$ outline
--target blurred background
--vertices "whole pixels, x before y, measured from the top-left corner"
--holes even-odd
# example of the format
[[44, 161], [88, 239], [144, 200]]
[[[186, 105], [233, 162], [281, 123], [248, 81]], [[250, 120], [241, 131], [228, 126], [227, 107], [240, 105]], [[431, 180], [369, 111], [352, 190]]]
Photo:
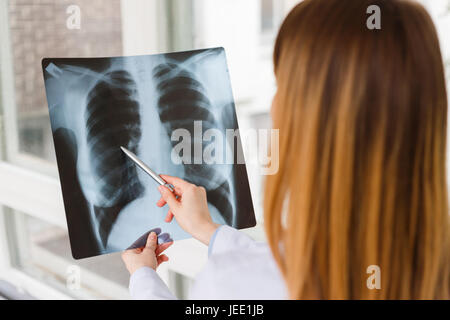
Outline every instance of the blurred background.
[[[71, 257], [66, 224], [44, 89], [41, 62], [42, 57], [93, 57], [150, 54], [222, 46], [226, 51], [240, 128], [270, 128], [269, 110], [275, 89], [272, 65], [272, 50], [278, 27], [288, 12], [300, 0], [49, 0], [1, 0], [0, 5], [0, 256], [0, 299], [25, 297], [44, 298], [127, 299], [128, 274], [118, 253], [76, 261]], [[178, 241], [169, 250], [170, 262], [162, 265], [158, 272], [178, 297], [185, 298], [192, 280], [206, 261], [207, 248], [192, 239]], [[434, 19], [438, 29], [448, 74], [450, 67], [450, 0], [421, 0]], [[263, 241], [261, 195], [263, 178], [260, 174], [258, 165], [248, 165], [248, 172], [258, 223], [257, 227], [245, 231], [255, 238]], [[256, 163], [257, 151], [245, 154], [247, 162]], [[79, 12], [79, 28], [68, 23]]]

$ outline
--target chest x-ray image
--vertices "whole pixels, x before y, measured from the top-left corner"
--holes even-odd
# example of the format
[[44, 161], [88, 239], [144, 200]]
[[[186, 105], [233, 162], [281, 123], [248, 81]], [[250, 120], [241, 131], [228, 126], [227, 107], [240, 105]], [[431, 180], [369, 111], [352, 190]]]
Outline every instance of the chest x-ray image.
[[[122, 146], [133, 152], [156, 172], [179, 177], [206, 189], [209, 208], [214, 222], [240, 228], [252, 227], [256, 224], [245, 164], [238, 161], [203, 161], [196, 150], [204, 150], [211, 147], [212, 138], [205, 139], [205, 133], [213, 129], [223, 134], [221, 140], [223, 148], [212, 153], [243, 154], [238, 134], [232, 141], [226, 139], [226, 130], [238, 128], [225, 54], [223, 47], [210, 49], [140, 56], [101, 58], [45, 58], [42, 63], [51, 124], [73, 258], [78, 259], [119, 251], [144, 245], [147, 234], [153, 230], [157, 232], [159, 242], [183, 239], [189, 237], [178, 225], [174, 219], [171, 223], [164, 222], [168, 207], [158, 208], [156, 203], [160, 196], [155, 181], [142, 170], [121, 151]], [[191, 138], [191, 145], [178, 154], [176, 150], [181, 138], [175, 132], [180, 132]]]

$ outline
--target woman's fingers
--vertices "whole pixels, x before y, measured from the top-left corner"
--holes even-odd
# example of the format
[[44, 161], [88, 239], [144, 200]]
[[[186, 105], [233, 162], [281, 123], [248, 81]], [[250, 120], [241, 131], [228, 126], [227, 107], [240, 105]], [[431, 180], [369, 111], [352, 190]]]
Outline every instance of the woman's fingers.
[[[173, 219], [174, 215], [170, 209], [169, 210], [165, 218], [165, 222], [170, 223]], [[161, 197], [157, 202], [156, 204], [158, 207], [162, 207], [167, 203], [163, 196], [163, 194], [161, 191], [162, 196]], [[178, 200], [182, 199], [179, 196], [181, 193], [179, 188], [175, 188], [175, 194], [176, 192], [175, 198]]]
[[175, 187], [175, 191], [181, 191], [180, 194], [180, 196], [183, 191], [183, 190], [192, 185], [192, 184], [180, 178], [161, 174], [160, 176], [167, 182], [171, 184]]
[[153, 231], [151, 232], [150, 232], [147, 238], [146, 244], [144, 248], [144, 250], [149, 249], [147, 250], [155, 251], [157, 246], [157, 234]]
[[169, 260], [169, 258], [165, 255], [164, 254], [157, 257], [157, 264], [158, 266], [162, 263]]
[[162, 197], [164, 200], [169, 206], [173, 214], [174, 210], [179, 209], [180, 203], [173, 192], [172, 192], [166, 187], [161, 185], [161, 186], [158, 187], [159, 192], [161, 193]]
[[[180, 188], [176, 187], [175, 186], [174, 192], [175, 190], [175, 194], [178, 200], [182, 199], [181, 198], [181, 196], [182, 192]], [[163, 207], [166, 203], [166, 202], [162, 196], [157, 202], [156, 205], [159, 207]]]
[[122, 256], [129, 254], [140, 254], [143, 250], [143, 248], [134, 248], [132, 249], [128, 249], [124, 251], [123, 250]]
[[157, 256], [161, 254], [163, 252], [173, 244], [173, 241], [169, 242], [166, 242], [159, 245], [158, 246], [155, 252], [155, 253]]
[[159, 207], [163, 207], [166, 203], [166, 202], [162, 197], [157, 201], [156, 205]]
[[172, 221], [174, 216], [172, 212], [169, 210], [166, 216], [165, 221], [165, 222], [170, 223]]

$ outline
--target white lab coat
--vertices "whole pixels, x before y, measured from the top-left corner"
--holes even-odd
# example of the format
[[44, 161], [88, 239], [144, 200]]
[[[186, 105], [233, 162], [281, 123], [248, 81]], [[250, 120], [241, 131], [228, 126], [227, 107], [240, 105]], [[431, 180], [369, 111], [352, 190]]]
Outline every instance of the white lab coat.
[[[287, 299], [287, 292], [283, 279], [267, 244], [255, 241], [245, 234], [233, 228], [226, 226], [220, 226], [211, 238], [208, 253], [209, 257], [205, 267], [198, 275], [189, 295], [189, 299]], [[132, 299], [176, 299], [169, 289], [155, 271], [148, 267], [143, 267], [134, 272], [130, 279], [129, 289]]]

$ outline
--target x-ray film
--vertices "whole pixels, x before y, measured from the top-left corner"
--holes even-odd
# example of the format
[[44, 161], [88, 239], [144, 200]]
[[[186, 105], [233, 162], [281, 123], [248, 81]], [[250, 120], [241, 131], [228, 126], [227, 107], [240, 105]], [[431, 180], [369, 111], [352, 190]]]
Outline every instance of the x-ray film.
[[101, 58], [45, 58], [42, 62], [48, 105], [73, 257], [77, 259], [143, 246], [147, 233], [157, 231], [159, 243], [189, 237], [174, 220], [170, 223], [164, 222], [168, 207], [159, 208], [155, 204], [160, 197], [155, 181], [136, 165], [121, 151], [120, 146], [128, 148], [156, 172], [179, 177], [206, 188], [209, 209], [214, 222], [240, 228], [255, 226], [255, 219], [245, 164], [235, 160], [242, 151], [224, 48], [209, 49], [153, 55]]

